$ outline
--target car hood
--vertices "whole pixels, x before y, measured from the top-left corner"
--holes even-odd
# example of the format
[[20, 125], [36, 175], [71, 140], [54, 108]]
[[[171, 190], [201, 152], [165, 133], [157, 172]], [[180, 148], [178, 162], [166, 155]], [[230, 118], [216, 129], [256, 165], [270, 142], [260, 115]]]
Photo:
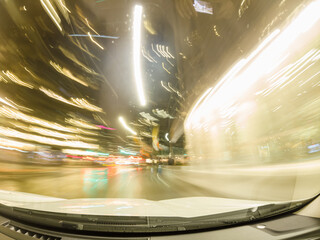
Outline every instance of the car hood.
[[171, 199], [166, 200], [154, 201], [143, 199], [132, 199], [120, 198], [122, 199], [106, 198], [76, 199], [64, 199], [45, 196], [27, 193], [0, 190], [0, 204], [13, 207], [17, 207], [35, 210], [64, 213], [77, 214], [100, 215], [131, 216], [155, 216], [178, 217], [194, 217], [206, 215], [222, 213], [251, 208], [272, 203], [276, 202], [255, 201], [232, 199], [208, 197], [194, 197]]

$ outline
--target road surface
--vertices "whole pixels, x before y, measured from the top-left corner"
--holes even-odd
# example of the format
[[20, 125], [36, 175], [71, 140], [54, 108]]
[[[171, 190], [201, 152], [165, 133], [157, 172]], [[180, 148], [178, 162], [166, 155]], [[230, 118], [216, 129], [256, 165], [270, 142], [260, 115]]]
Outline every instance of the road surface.
[[213, 194], [201, 188], [177, 179], [162, 175], [162, 169], [157, 167], [128, 167], [124, 166], [108, 167], [91, 167], [59, 166], [55, 167], [43, 166], [34, 166], [18, 164], [11, 164], [1, 163], [0, 172], [0, 189], [32, 193], [68, 199], [75, 198], [141, 198], [151, 200], [158, 200], [196, 196], [207, 196]]
[[168, 166], [160, 167], [154, 166], [136, 167], [132, 166], [94, 167], [76, 166], [72, 165], [52, 166], [32, 164], [4, 163], [0, 161], [0, 189], [32, 193], [49, 196], [68, 199], [77, 198], [139, 198], [151, 200], [162, 200], [167, 199], [199, 196], [274, 201], [283, 201], [303, 199], [319, 194], [319, 184], [315, 184], [320, 181], [320, 161], [317, 161], [286, 165], [258, 166], [254, 168], [230, 168], [206, 172], [191, 171], [175, 166]]

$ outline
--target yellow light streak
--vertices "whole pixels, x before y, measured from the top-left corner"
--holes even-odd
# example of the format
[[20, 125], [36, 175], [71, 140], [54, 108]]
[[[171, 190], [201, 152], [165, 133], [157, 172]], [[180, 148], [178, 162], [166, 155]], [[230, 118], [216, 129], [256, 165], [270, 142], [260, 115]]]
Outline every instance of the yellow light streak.
[[32, 132], [37, 133], [41, 135], [57, 138], [68, 140], [79, 140], [93, 142], [97, 141], [97, 139], [89, 138], [78, 135], [67, 134], [55, 131], [45, 128], [33, 126], [28, 126], [24, 124], [18, 123], [11, 123], [17, 128], [19, 128], [29, 132]]
[[94, 32], [98, 35], [100, 35], [95, 29], [91, 27], [87, 18], [85, 18], [85, 22], [86, 21], [88, 27]]
[[2, 69], [2, 73], [6, 75], [11, 81], [17, 84], [28, 88], [33, 89], [33, 86], [29, 84], [24, 82], [15, 75], [9, 71], [7, 70], [5, 73]]
[[61, 22], [61, 20], [51, 4], [50, 1], [46, 0], [46, 1], [49, 5], [49, 6], [43, 1], [45, 0], [40, 0], [41, 4], [42, 5], [49, 16], [53, 21], [60, 31], [62, 31], [62, 28], [59, 23]]
[[62, 67], [55, 63], [51, 61], [50, 60], [50, 64], [55, 70], [64, 75], [72, 80], [73, 80], [87, 87], [88, 87], [88, 84], [82, 80], [74, 76], [71, 71], [67, 69]]
[[63, 2], [62, 0], [59, 1], [61, 5], [64, 9], [66, 9], [70, 14], [71, 12], [66, 6]]
[[97, 135], [97, 133], [87, 131], [77, 128], [73, 127], [69, 127], [63, 126], [57, 123], [45, 120], [25, 114], [15, 109], [13, 109], [7, 106], [4, 106], [0, 107], [0, 116], [1, 116], [12, 119], [19, 120], [29, 123], [39, 125], [48, 128], [65, 132], [77, 133], [81, 133], [89, 135]]
[[163, 62], [162, 61], [162, 66], [165, 71], [169, 74], [171, 74], [171, 72], [166, 68], [165, 67]]
[[37, 135], [25, 133], [15, 130], [10, 128], [0, 127], [0, 135], [7, 136], [5, 137], [10, 137], [24, 139], [29, 139], [27, 140], [38, 142], [38, 143], [51, 145], [60, 146], [72, 147], [90, 149], [95, 149], [99, 148], [99, 146], [95, 144], [90, 144], [80, 141], [62, 141], [54, 138], [44, 137]]
[[0, 146], [6, 147], [15, 148], [22, 150], [29, 150], [27, 151], [35, 150], [36, 146], [33, 144], [31, 144], [23, 142], [11, 140], [3, 138], [0, 138]]
[[88, 102], [86, 99], [82, 98], [71, 98], [72, 102], [74, 102], [77, 106], [82, 108], [85, 109], [96, 112], [103, 112], [102, 108], [96, 106]]
[[71, 119], [66, 119], [65, 121], [70, 124], [76, 126], [89, 129], [97, 130], [101, 129], [95, 125], [82, 120], [78, 120], [70, 118]]
[[1, 102], [13, 108], [18, 109], [16, 107], [4, 99], [0, 97], [0, 102]]
[[47, 95], [47, 96], [57, 100], [73, 106], [80, 108], [85, 109], [96, 112], [102, 112], [102, 108], [96, 106], [90, 103], [86, 100], [82, 98], [71, 98], [71, 101], [61, 96], [49, 89], [43, 88], [45, 87], [41, 87], [38, 89]]
[[89, 31], [88, 34], [88, 35], [91, 41], [97, 45], [97, 46], [103, 50], [105, 49], [97, 42], [93, 39]]

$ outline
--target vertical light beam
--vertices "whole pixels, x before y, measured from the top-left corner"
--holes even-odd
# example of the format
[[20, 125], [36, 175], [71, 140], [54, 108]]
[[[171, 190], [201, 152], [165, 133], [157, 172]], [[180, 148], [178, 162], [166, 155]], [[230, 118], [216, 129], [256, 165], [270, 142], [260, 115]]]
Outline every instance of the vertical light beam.
[[142, 13], [143, 7], [137, 4], [134, 8], [134, 12], [133, 31], [133, 56], [134, 76], [138, 93], [139, 99], [141, 105], [144, 106], [146, 105], [146, 100], [144, 95], [143, 88], [141, 69], [141, 61], [140, 57], [141, 47], [141, 31]]

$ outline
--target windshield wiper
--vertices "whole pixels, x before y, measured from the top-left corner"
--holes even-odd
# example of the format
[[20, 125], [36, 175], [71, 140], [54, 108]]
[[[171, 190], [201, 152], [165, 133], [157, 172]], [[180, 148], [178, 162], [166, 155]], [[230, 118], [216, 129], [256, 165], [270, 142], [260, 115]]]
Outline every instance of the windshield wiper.
[[13, 220], [44, 227], [55, 228], [64, 231], [100, 232], [117, 233], [163, 233], [182, 232], [218, 228], [246, 223], [263, 219], [295, 211], [299, 209], [314, 199], [314, 198], [302, 201], [276, 204], [269, 204], [253, 208], [224, 213], [195, 217], [174, 217], [122, 216], [103, 216], [59, 213], [27, 209], [16, 207], [9, 207], [0, 203], [0, 214]]

